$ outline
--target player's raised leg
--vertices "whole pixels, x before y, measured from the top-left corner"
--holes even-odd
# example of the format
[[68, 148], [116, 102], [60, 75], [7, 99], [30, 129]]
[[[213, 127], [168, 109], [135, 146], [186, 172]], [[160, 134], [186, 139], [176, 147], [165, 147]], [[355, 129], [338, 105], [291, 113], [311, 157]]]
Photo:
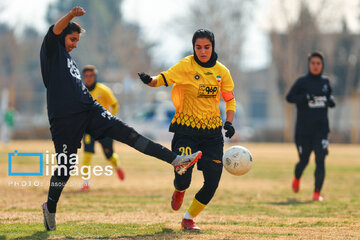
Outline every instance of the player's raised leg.
[[130, 127], [119, 119], [112, 115], [104, 108], [99, 104], [93, 107], [95, 108], [92, 112], [91, 122], [88, 127], [87, 131], [93, 136], [102, 137], [108, 137], [126, 144], [145, 154], [162, 160], [172, 165], [177, 173], [181, 175], [186, 172], [186, 170], [197, 162], [202, 157], [202, 152], [200, 151], [190, 155], [179, 156], [174, 152], [159, 144], [154, 142], [140, 134], [137, 131]]

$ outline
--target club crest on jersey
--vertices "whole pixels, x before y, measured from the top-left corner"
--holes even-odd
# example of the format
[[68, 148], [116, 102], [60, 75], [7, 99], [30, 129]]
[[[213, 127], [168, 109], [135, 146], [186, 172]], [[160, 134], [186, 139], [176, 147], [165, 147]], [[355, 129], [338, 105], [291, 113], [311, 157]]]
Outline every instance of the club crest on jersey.
[[199, 80], [200, 78], [200, 77], [197, 73], [194, 77], [195, 80]]
[[217, 82], [220, 82], [221, 81], [221, 77], [222, 76], [218, 75], [216, 77]]

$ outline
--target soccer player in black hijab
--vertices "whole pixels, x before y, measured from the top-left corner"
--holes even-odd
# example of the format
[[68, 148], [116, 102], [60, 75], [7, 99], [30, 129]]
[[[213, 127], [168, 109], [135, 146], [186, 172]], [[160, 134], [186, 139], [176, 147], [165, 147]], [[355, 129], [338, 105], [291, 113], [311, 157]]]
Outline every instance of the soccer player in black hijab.
[[[139, 73], [140, 79], [146, 84], [151, 87], [169, 86], [173, 84], [172, 91], [172, 100], [176, 110], [175, 115], [170, 124], [169, 131], [174, 133], [172, 141], [172, 150], [180, 154], [190, 153], [200, 150], [203, 152], [203, 156], [197, 164], [198, 170], [202, 171], [204, 179], [204, 183], [202, 187], [196, 194], [192, 202], [184, 214], [181, 225], [184, 230], [199, 231], [200, 229], [195, 223], [194, 219], [202, 212], [212, 199], [216, 191], [221, 178], [223, 166], [222, 161], [224, 142], [223, 138], [222, 127], [225, 131], [225, 137], [231, 138], [235, 133], [235, 129], [232, 124], [235, 115], [236, 107], [236, 103], [233, 91], [234, 85], [230, 72], [221, 62], [217, 61], [217, 55], [215, 51], [215, 39], [214, 35], [210, 30], [204, 29], [199, 29], [194, 34], [192, 39], [193, 49], [193, 54], [184, 58], [172, 67], [166, 71], [162, 72], [157, 77], [152, 77], [145, 73]], [[172, 197], [171, 205], [172, 209], [176, 211], [180, 209], [182, 205], [184, 196], [191, 183], [193, 167], [190, 167], [186, 174], [182, 175], [175, 173], [174, 182], [174, 191]], [[219, 104], [221, 96], [226, 104], [226, 119], [225, 123], [222, 122], [220, 114]]]
[[313, 197], [313, 201], [322, 201], [323, 198], [320, 194], [323, 184], [325, 176], [325, 158], [328, 153], [328, 147], [329, 143], [328, 136], [329, 131], [328, 108], [335, 108], [335, 103], [328, 77], [323, 75], [324, 63], [324, 56], [319, 52], [312, 52], [308, 58], [308, 65], [309, 69], [308, 73], [297, 80], [291, 88], [286, 98], [288, 102], [296, 104], [297, 112], [297, 116], [295, 132], [295, 141], [299, 156], [299, 161], [295, 167], [295, 175], [292, 184], [292, 188], [295, 193], [299, 192], [300, 184], [300, 179], [304, 170], [308, 163], [311, 152], [315, 151], [315, 160], [316, 164], [315, 175], [315, 185]]

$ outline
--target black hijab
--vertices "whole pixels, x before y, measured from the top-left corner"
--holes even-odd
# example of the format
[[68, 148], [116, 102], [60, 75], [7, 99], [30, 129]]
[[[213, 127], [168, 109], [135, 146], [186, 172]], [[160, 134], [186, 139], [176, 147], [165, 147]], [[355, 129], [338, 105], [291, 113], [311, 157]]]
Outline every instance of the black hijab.
[[[194, 34], [192, 39], [193, 49], [193, 53], [195, 61], [201, 66], [206, 68], [210, 68], [214, 66], [216, 64], [217, 58], [217, 54], [215, 51], [215, 39], [214, 35], [210, 30], [204, 29], [198, 29]], [[195, 43], [198, 38], [205, 38], [209, 39], [212, 44], [212, 54], [208, 62], [204, 63], [199, 60], [196, 54], [195, 49]]]

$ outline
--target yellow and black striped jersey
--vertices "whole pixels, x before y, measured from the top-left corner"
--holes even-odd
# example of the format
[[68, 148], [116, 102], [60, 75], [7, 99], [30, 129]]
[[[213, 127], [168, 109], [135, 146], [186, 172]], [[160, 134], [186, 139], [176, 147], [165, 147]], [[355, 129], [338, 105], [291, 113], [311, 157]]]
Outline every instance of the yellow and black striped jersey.
[[114, 95], [111, 89], [103, 84], [101, 83], [96, 83], [95, 87], [90, 93], [95, 100], [100, 104], [114, 115], [116, 115], [116, 114], [118, 110], [119, 109], [117, 100]]
[[170, 129], [171, 132], [179, 132], [190, 135], [211, 135], [221, 131], [222, 123], [219, 107], [220, 97], [220, 93], [227, 104], [227, 111], [231, 110], [235, 111], [236, 107], [234, 96], [233, 94], [234, 84], [229, 71], [224, 65], [217, 61], [213, 67], [209, 68], [205, 68], [196, 63], [193, 55], [184, 58], [171, 68], [157, 76], [157, 87], [164, 85], [169, 86], [174, 84], [172, 91], [172, 100], [176, 110], [175, 115], [171, 122]]

